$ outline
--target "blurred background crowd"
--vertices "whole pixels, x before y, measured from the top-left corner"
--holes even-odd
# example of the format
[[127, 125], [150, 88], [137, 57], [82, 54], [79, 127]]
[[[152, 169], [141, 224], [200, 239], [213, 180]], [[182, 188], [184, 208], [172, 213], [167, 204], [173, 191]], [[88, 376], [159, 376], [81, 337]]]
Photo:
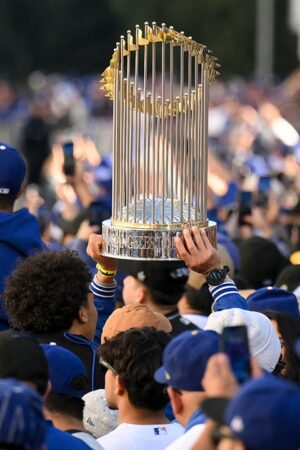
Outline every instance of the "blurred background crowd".
[[[0, 139], [20, 148], [27, 160], [29, 168], [27, 187], [19, 203], [19, 207], [25, 205], [38, 217], [44, 240], [54, 246], [68, 245], [76, 236], [85, 241], [91, 231], [101, 231], [96, 227], [104, 219], [110, 217], [112, 174], [112, 103], [106, 98], [100, 88], [98, 77], [72, 78], [34, 72], [28, 78], [27, 90], [21, 94], [6, 80], [0, 81]], [[300, 124], [299, 119], [300, 73], [296, 70], [282, 82], [265, 85], [237, 78], [226, 81], [218, 80], [211, 85], [209, 120], [209, 194], [208, 203], [210, 219], [218, 221], [220, 231], [237, 240], [247, 238], [253, 235], [273, 239], [286, 257], [300, 249], [299, 239], [300, 215], [299, 193], [300, 187]], [[76, 169], [73, 177], [64, 173], [64, 157], [61, 144], [73, 139]]]

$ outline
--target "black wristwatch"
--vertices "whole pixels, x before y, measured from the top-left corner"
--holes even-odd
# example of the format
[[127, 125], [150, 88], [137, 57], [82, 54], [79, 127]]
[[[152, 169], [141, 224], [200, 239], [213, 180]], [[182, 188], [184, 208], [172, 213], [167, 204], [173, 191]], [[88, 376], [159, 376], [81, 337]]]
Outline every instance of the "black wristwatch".
[[224, 266], [223, 269], [219, 268], [215, 268], [210, 271], [206, 276], [207, 283], [212, 286], [216, 286], [222, 284], [224, 281], [229, 271], [230, 270], [228, 266]]

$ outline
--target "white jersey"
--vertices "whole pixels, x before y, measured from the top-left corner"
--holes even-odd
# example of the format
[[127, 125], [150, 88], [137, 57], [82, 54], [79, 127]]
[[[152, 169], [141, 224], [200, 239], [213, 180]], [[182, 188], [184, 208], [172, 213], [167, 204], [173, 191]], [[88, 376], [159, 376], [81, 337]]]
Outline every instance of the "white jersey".
[[182, 317], [186, 318], [189, 321], [196, 326], [201, 329], [204, 329], [207, 323], [208, 317], [200, 314], [195, 314], [185, 313], [187, 314], [182, 314]]
[[166, 448], [165, 450], [187, 450], [191, 448], [195, 443], [200, 436], [203, 430], [204, 430], [205, 424], [197, 424], [191, 428]]
[[174, 441], [183, 434], [183, 428], [177, 423], [150, 425], [143, 425], [127, 424], [126, 423], [120, 425], [113, 431], [97, 440], [105, 450], [163, 450]]

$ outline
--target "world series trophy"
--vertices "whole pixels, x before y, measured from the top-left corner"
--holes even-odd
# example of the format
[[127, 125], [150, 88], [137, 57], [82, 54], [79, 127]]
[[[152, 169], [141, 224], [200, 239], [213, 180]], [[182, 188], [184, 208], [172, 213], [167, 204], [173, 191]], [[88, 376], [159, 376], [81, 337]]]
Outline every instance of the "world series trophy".
[[121, 36], [114, 50], [109, 66], [103, 73], [102, 88], [113, 101], [113, 155], [112, 218], [103, 222], [103, 255], [121, 259], [174, 260], [178, 259], [174, 242], [174, 236], [180, 236], [184, 228], [193, 226], [204, 227], [212, 244], [216, 247], [216, 224], [207, 219], [208, 103], [209, 84], [219, 73], [217, 60], [205, 46], [163, 24], [159, 27], [154, 21], [151, 27], [146, 21], [143, 31], [137, 24], [134, 36], [127, 30], [127, 37]]

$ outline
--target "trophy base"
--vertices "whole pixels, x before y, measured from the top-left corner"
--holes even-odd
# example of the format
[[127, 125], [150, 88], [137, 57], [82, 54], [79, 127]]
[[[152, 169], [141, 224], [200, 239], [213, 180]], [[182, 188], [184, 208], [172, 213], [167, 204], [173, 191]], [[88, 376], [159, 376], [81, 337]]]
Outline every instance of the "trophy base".
[[[116, 226], [112, 225], [112, 220], [107, 220], [102, 223], [103, 247], [102, 252], [105, 256], [119, 259], [138, 260], [178, 260], [174, 239], [177, 236], [181, 236], [183, 227], [168, 229], [158, 229], [140, 228], [136, 229]], [[216, 248], [217, 238], [217, 227], [215, 222], [209, 221], [205, 228], [209, 239], [212, 245]]]

